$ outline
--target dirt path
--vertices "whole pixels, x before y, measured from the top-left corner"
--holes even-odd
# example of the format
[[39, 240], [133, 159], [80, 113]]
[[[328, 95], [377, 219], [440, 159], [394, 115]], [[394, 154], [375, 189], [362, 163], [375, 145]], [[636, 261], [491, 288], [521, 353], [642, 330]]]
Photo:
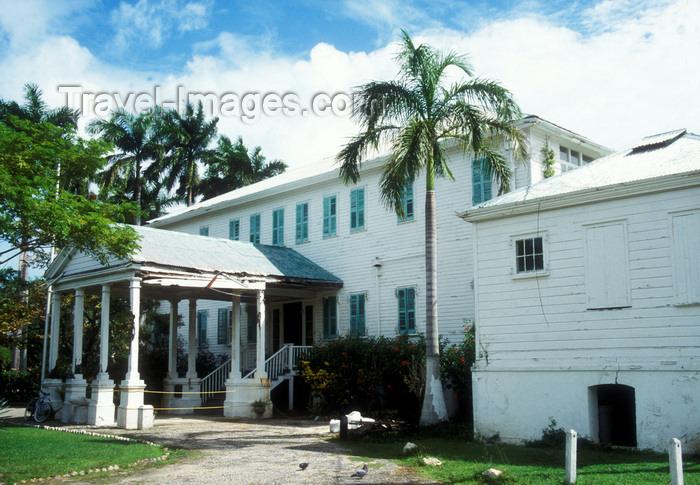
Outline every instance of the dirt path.
[[[306, 420], [282, 419], [244, 421], [222, 418], [161, 416], [156, 419], [154, 428], [146, 430], [125, 430], [114, 428], [91, 429], [109, 434], [118, 434], [171, 446], [200, 451], [196, 455], [162, 467], [150, 468], [141, 471], [114, 475], [99, 483], [140, 484], [204, 484], [208, 485], [229, 484], [344, 484], [360, 482], [366, 484], [410, 484], [429, 483], [403, 474], [394, 464], [386, 460], [368, 461], [369, 471], [363, 480], [349, 476], [363, 465], [337, 445], [322, 439], [328, 436], [328, 424]], [[309, 462], [308, 468], [302, 472], [298, 465], [302, 462]]]

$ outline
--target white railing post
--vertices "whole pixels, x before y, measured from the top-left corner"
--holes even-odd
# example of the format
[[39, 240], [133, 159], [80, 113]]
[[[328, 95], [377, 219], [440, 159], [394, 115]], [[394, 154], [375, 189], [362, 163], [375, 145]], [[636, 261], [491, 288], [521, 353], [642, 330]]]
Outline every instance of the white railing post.
[[568, 485], [576, 484], [577, 452], [577, 434], [575, 430], [571, 429], [566, 432], [566, 454], [565, 477], [565, 483]]
[[671, 481], [671, 485], [683, 485], [684, 481], [683, 479], [682, 456], [681, 440], [674, 438], [670, 442], [668, 447]]

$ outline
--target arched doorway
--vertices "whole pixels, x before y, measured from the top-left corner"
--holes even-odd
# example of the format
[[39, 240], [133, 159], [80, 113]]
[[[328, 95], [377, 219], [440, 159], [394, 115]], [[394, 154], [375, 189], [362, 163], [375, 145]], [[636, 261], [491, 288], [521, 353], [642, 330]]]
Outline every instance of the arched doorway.
[[635, 388], [619, 384], [604, 384], [589, 387], [589, 399], [592, 435], [599, 442], [619, 446], [637, 446], [636, 423]]

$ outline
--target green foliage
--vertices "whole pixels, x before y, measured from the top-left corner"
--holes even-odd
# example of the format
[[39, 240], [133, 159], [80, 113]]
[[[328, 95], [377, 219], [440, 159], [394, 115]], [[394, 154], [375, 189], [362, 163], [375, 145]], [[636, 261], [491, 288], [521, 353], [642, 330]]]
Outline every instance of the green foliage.
[[544, 176], [545, 178], [549, 178], [555, 175], [554, 166], [556, 162], [555, 156], [554, 152], [549, 145], [547, 140], [541, 151], [543, 156]]
[[37, 396], [39, 388], [40, 377], [38, 368], [29, 368], [25, 371], [11, 370], [3, 370], [0, 374], [0, 398], [3, 398], [12, 403], [24, 405]]
[[396, 338], [380, 337], [362, 337], [347, 335], [332, 341], [316, 345], [301, 359], [301, 375], [310, 386], [312, 396], [325, 411], [334, 414], [343, 414], [353, 410], [378, 415], [390, 410], [398, 410], [401, 418], [407, 419], [415, 417], [418, 411], [422, 388], [421, 372], [425, 364], [425, 343], [423, 337], [402, 335]]
[[135, 207], [128, 204], [117, 206], [96, 200], [86, 193], [80, 194], [68, 190], [71, 181], [91, 177], [103, 164], [108, 145], [100, 141], [79, 139], [72, 128], [60, 128], [47, 122], [35, 123], [9, 116], [0, 123], [0, 186], [4, 188], [0, 193], [0, 237], [13, 248], [0, 256], [0, 262], [5, 262], [21, 251], [31, 251], [39, 262], [46, 262], [49, 255], [48, 248], [52, 246], [61, 248], [72, 246], [94, 256], [104, 264], [110, 254], [122, 258], [131, 254], [137, 247], [137, 237], [134, 230], [114, 223], [126, 220], [134, 213]]
[[[321, 409], [332, 414], [340, 414], [355, 410], [376, 415], [393, 416], [412, 421], [417, 420], [425, 382], [425, 338], [421, 335], [401, 335], [395, 338], [381, 337], [361, 337], [348, 335], [329, 342], [316, 344], [301, 360], [301, 375], [311, 389], [314, 407], [317, 412]], [[460, 398], [470, 402], [471, 379], [469, 369], [474, 360], [473, 326], [468, 326], [462, 342], [455, 344], [441, 338], [441, 376], [445, 386], [454, 389]]]
[[[557, 422], [551, 415], [549, 418], [550, 422], [548, 426], [542, 429], [542, 437], [538, 440], [526, 441], [526, 445], [535, 448], [548, 448], [565, 449], [566, 443], [566, 430], [561, 427], [557, 427]], [[592, 446], [593, 442], [589, 438], [582, 436], [577, 436], [577, 445], [579, 449], [586, 446]]]

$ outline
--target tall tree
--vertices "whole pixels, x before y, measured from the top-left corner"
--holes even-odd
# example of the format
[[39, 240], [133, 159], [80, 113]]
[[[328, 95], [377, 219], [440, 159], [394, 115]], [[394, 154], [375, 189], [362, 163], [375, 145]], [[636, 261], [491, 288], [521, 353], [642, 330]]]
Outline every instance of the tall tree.
[[226, 135], [219, 138], [217, 148], [211, 157], [207, 162], [206, 183], [201, 191], [205, 200], [279, 174], [284, 172], [287, 167], [285, 163], [279, 160], [275, 160], [268, 162], [262, 154], [262, 149], [258, 146], [250, 153], [239, 136], [235, 144]]
[[177, 186], [176, 193], [184, 197], [188, 206], [193, 204], [200, 188], [199, 164], [204, 162], [213, 156], [213, 150], [209, 148], [217, 133], [218, 117], [207, 122], [201, 101], [196, 108], [189, 102], [182, 113], [172, 110], [166, 111], [164, 117], [165, 124], [164, 128], [170, 148], [169, 152], [157, 167], [165, 173], [166, 187], [170, 190]]
[[[403, 188], [407, 182], [413, 182], [424, 170], [426, 181], [425, 222], [426, 295], [426, 385], [420, 421], [423, 426], [448, 420], [440, 380], [437, 308], [437, 245], [435, 191], [435, 178], [441, 175], [453, 179], [445, 151], [445, 143], [456, 142], [483, 162], [486, 172], [500, 182], [502, 192], [507, 190], [511, 172], [509, 163], [497, 148], [508, 142], [516, 159], [525, 159], [524, 135], [511, 123], [522, 115], [511, 93], [495, 81], [473, 77], [472, 70], [466, 56], [451, 52], [443, 53], [427, 45], [416, 46], [404, 30], [397, 58], [400, 68], [398, 80], [371, 82], [359, 87], [355, 93], [354, 117], [362, 126], [362, 132], [350, 140], [337, 156], [340, 166], [340, 175], [346, 184], [359, 181], [361, 161], [370, 149], [379, 150], [382, 143], [389, 143], [390, 153], [384, 165], [380, 183], [380, 191], [384, 203], [403, 216], [402, 200]], [[449, 68], [468, 78], [445, 86]]]
[[[87, 128], [88, 133], [100, 135], [102, 139], [113, 144], [118, 151], [108, 156], [109, 166], [101, 175], [101, 183], [104, 190], [108, 190], [120, 181], [126, 193], [131, 193], [130, 199], [138, 205], [139, 209], [143, 209], [144, 203], [142, 195], [144, 183], [144, 170], [149, 162], [154, 162], [162, 156], [164, 149], [161, 143], [162, 139], [162, 133], [157, 112], [149, 112], [136, 115], [123, 109], [119, 109], [112, 112], [111, 116], [108, 120], [98, 119], [92, 121]], [[141, 217], [139, 213], [133, 222], [137, 225], [141, 225]]]
[[[42, 98], [43, 94], [36, 84], [28, 83], [24, 87], [24, 103], [20, 105], [17, 101], [8, 101], [0, 100], [0, 122], [13, 117], [33, 123], [48, 123], [63, 128], [77, 128], [77, 121], [80, 111], [64, 107], [50, 109]], [[28, 273], [30, 254], [26, 251], [21, 251], [19, 255], [19, 274], [24, 281], [28, 281], [29, 277]], [[82, 189], [87, 190], [88, 185], [91, 174], [86, 174], [85, 176], [71, 180], [71, 188], [75, 191]], [[13, 368], [26, 368], [26, 352], [20, 353], [16, 347], [13, 351]], [[26, 293], [23, 291], [24, 298], [27, 302]], [[22, 332], [26, 336], [26, 327]]]

